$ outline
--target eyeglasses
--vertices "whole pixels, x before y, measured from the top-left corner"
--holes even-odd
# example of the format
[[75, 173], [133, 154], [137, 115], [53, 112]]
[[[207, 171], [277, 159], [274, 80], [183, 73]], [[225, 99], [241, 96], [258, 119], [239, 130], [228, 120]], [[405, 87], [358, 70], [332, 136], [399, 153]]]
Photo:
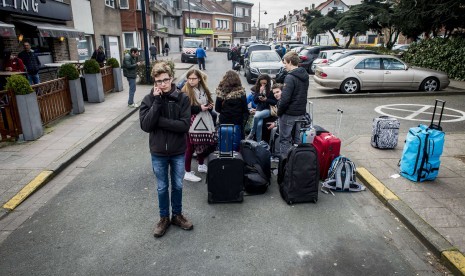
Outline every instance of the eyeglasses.
[[162, 83], [164, 84], [168, 84], [171, 80], [171, 78], [164, 78], [166, 79], [159, 80], [155, 80], [155, 82], [157, 85], [161, 85]]
[[193, 81], [198, 80], [198, 78], [188, 78], [189, 81]]

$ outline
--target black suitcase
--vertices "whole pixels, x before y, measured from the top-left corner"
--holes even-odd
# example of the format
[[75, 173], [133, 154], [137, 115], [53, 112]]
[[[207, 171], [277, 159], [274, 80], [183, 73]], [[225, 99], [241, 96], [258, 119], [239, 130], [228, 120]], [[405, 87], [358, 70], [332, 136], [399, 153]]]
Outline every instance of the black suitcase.
[[208, 195], [208, 203], [216, 203], [239, 202], [243, 202], [244, 186], [244, 164], [243, 159], [240, 153], [234, 152], [232, 157], [227, 157], [219, 156], [219, 152], [213, 152], [209, 157], [207, 177]]
[[318, 159], [316, 150], [312, 144], [300, 144], [289, 149], [288, 155], [280, 160], [278, 174], [278, 182], [282, 198], [289, 204], [307, 202], [312, 202], [316, 203], [318, 199], [319, 183], [319, 170]]
[[257, 142], [252, 140], [241, 140], [240, 150], [245, 164], [246, 164], [245, 173], [245, 178], [244, 187], [246, 192], [253, 194], [261, 194], [265, 193], [270, 183], [271, 171], [271, 155], [270, 151], [261, 145]]

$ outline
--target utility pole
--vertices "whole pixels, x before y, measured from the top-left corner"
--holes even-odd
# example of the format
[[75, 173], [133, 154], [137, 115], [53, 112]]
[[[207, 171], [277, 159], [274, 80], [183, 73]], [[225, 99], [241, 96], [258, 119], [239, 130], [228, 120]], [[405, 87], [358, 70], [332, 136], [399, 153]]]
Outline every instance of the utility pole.
[[148, 48], [147, 33], [146, 14], [145, 0], [141, 0], [141, 11], [142, 17], [143, 37], [144, 53], [145, 59], [146, 79], [147, 83], [153, 83], [151, 82], [150, 71], [150, 62]]

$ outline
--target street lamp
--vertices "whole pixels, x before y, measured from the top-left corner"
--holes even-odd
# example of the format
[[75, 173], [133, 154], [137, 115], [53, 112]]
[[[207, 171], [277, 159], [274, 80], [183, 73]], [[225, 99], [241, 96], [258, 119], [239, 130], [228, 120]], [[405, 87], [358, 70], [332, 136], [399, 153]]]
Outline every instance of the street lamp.
[[262, 10], [261, 11], [260, 5], [260, 1], [259, 4], [259, 16], [258, 23], [258, 27], [257, 42], [260, 38], [260, 16], [262, 11], [264, 12], [264, 15], [268, 15], [267, 14], [266, 10]]

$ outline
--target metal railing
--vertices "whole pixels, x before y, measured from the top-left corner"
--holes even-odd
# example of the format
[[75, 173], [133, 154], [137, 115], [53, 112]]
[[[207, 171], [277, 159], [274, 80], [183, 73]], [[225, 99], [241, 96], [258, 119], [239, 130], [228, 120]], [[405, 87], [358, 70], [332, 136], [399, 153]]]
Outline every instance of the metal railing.
[[22, 132], [22, 130], [19, 115], [17, 109], [16, 99], [13, 91], [2, 90], [0, 93], [0, 134], [1, 138], [0, 141], [12, 140], [16, 140]]
[[100, 70], [102, 76], [103, 90], [105, 94], [112, 92], [114, 88], [114, 81], [113, 72], [113, 68], [109, 66], [104, 66], [106, 67], [102, 67]]

